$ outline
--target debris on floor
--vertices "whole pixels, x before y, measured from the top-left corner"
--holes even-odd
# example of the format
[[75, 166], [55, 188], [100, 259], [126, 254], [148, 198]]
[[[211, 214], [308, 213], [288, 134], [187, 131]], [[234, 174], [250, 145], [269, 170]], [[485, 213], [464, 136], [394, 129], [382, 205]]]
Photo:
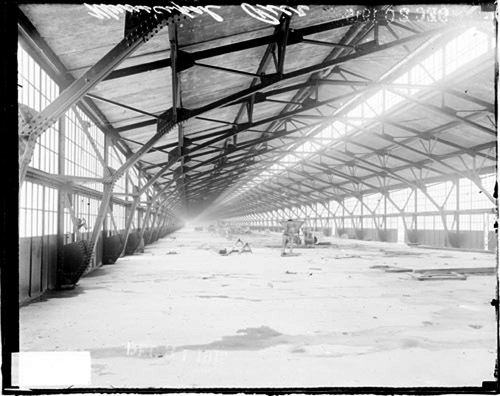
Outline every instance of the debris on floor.
[[453, 268], [431, 269], [422, 269], [414, 270], [415, 273], [444, 273], [455, 272], [460, 274], [479, 275], [492, 275], [496, 274], [496, 267], [480, 267], [478, 268]]
[[359, 255], [353, 255], [349, 254], [346, 254], [342, 255], [337, 255], [333, 258], [336, 259], [340, 259], [357, 258], [363, 258]]
[[228, 253], [226, 248], [223, 248], [223, 249], [213, 246], [212, 245], [211, 250], [212, 250], [218, 254], [223, 255], [227, 255]]
[[238, 254], [250, 252], [248, 253], [253, 253], [249, 243], [245, 242], [243, 242], [239, 237], [238, 239], [233, 246], [230, 252], [231, 253], [237, 252]]
[[468, 278], [464, 275], [460, 274], [456, 272], [442, 273], [431, 273], [427, 272], [420, 275], [413, 275], [411, 274], [414, 278], [420, 280], [418, 281], [433, 280], [465, 280]]
[[421, 253], [411, 252], [403, 251], [389, 250], [381, 249], [379, 250], [385, 254], [385, 257], [391, 257], [410, 256], [420, 256], [423, 254]]
[[384, 270], [384, 272], [394, 273], [405, 272], [413, 272], [413, 270], [407, 268], [394, 266], [384, 265], [376, 265], [369, 267], [372, 269], [379, 269]]
[[166, 255], [175, 255], [180, 254], [178, 252], [174, 251], [168, 251], [170, 252], [166, 253]]
[[[456, 253], [457, 260], [439, 257], [443, 252], [426, 251], [421, 257], [407, 256], [389, 258], [379, 250], [389, 244], [333, 240], [341, 249], [296, 249], [302, 255], [292, 260], [280, 260], [278, 246], [274, 249], [265, 248], [266, 244], [277, 244], [283, 236], [276, 232], [269, 237], [263, 232], [241, 237], [255, 250], [254, 255], [219, 255], [220, 250], [227, 253], [238, 239], [229, 242], [224, 238], [189, 229], [176, 232], [177, 241], [159, 240], [142, 255], [130, 256], [124, 265], [107, 266], [95, 271], [95, 276], [84, 277], [76, 290], [59, 292], [59, 298], [49, 297], [47, 303], [31, 304], [20, 309], [20, 350], [99, 350], [105, 346], [120, 347], [118, 356], [92, 354], [92, 363], [106, 365], [107, 377], [94, 367], [92, 373], [92, 386], [121, 385], [121, 378], [132, 378], [126, 386], [148, 386], [189, 388], [195, 382], [204, 387], [218, 387], [220, 379], [231, 378], [227, 373], [242, 373], [233, 381], [223, 386], [259, 386], [272, 370], [291, 374], [281, 386], [289, 386], [291, 380], [309, 378], [311, 383], [295, 383], [291, 385], [337, 384], [336, 380], [349, 381], [348, 385], [371, 385], [375, 380], [392, 387], [396, 377], [402, 377], [401, 386], [414, 384], [417, 375], [440, 386], [452, 384], [471, 386], [493, 373], [496, 345], [494, 314], [489, 302], [497, 284], [494, 276], [468, 276], [467, 282], [433, 278], [420, 280], [415, 278], [431, 271], [416, 272], [426, 268], [447, 269], [458, 265], [494, 268], [496, 264], [494, 254]], [[385, 270], [414, 269], [408, 274], [385, 274]], [[107, 319], [96, 337], [95, 325]], [[126, 355], [128, 340], [136, 346]], [[207, 356], [218, 357], [217, 364], [209, 363]], [[169, 251], [179, 252], [178, 256], [164, 257]], [[222, 352], [227, 353], [227, 358], [219, 358]], [[140, 326], [130, 326], [131, 320]]]
[[249, 243], [245, 243], [240, 239], [238, 239], [235, 243], [230, 249], [225, 249], [227, 248], [220, 249], [216, 247], [212, 247], [212, 251], [213, 250], [217, 253], [223, 256], [227, 256], [233, 254], [231, 253], [236, 253], [240, 254], [245, 253], [253, 253], [253, 252]]
[[400, 267], [389, 267], [384, 269], [384, 272], [394, 273], [407, 272], [413, 272], [413, 270], [411, 269]]

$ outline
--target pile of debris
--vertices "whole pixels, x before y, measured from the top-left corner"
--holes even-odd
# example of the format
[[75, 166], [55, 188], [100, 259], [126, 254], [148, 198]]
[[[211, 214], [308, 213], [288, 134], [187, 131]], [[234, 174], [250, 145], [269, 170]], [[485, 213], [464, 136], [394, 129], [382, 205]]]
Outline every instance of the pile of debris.
[[450, 268], [428, 269], [419, 269], [415, 270], [401, 267], [385, 265], [376, 265], [369, 268], [375, 269], [379, 269], [389, 273], [408, 273], [413, 278], [420, 281], [431, 280], [466, 280], [468, 275], [494, 275], [496, 271], [495, 267], [467, 268]]
[[226, 249], [226, 248], [221, 249], [214, 247], [213, 250], [219, 254], [225, 256], [227, 256], [233, 253], [239, 253], [237, 254], [248, 253], [253, 253], [253, 252], [249, 243], [245, 242], [243, 242], [239, 237], [238, 239], [235, 243], [230, 249]]

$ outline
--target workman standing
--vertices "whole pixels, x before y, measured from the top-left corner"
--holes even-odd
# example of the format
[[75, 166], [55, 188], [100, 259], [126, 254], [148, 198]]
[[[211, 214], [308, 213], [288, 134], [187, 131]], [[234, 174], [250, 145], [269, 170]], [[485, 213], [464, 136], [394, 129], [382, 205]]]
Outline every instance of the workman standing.
[[283, 236], [283, 240], [282, 251], [281, 256], [285, 255], [285, 251], [287, 243], [289, 242], [291, 247], [292, 245], [293, 247], [293, 239], [296, 232], [295, 225], [292, 219], [288, 219], [288, 220], [285, 224]]

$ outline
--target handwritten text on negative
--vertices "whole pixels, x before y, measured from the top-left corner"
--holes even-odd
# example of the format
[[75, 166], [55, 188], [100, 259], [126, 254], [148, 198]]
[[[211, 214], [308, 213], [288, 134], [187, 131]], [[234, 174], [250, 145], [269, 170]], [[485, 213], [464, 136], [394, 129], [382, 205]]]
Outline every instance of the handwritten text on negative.
[[[192, 18], [197, 15], [205, 14], [209, 15], [218, 22], [222, 22], [223, 18], [215, 11], [222, 7], [216, 5], [196, 6], [180, 6], [170, 1], [171, 6], [134, 6], [127, 4], [110, 5], [110, 4], [84, 4], [89, 10], [90, 15], [99, 19], [119, 19], [119, 15], [125, 12], [143, 12], [160, 14], [163, 13], [170, 13], [177, 11], [186, 16]], [[283, 13], [289, 16], [295, 14], [301, 17], [306, 15], [304, 10], [309, 10], [309, 6], [299, 5], [295, 7], [284, 5], [279, 6], [273, 5], [253, 5], [246, 3], [242, 3], [241, 8], [250, 16], [268, 24], [279, 25], [279, 14]]]

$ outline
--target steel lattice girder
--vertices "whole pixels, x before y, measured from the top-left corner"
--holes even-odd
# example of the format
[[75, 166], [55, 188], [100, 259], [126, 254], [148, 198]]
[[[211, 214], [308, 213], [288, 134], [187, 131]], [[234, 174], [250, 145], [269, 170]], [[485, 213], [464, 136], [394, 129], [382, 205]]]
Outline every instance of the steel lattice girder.
[[[367, 185], [371, 191], [379, 192], [384, 194], [386, 192], [384, 188], [378, 188], [365, 182], [363, 178], [349, 175], [322, 164], [314, 164], [304, 163], [305, 166], [311, 167], [317, 170], [321, 170], [328, 173], [332, 173], [339, 177], [340, 177], [350, 180], [346, 183], [352, 182], [361, 183]], [[372, 162], [357, 157], [355, 161], [361, 161], [372, 167], [378, 168], [386, 175], [405, 184], [413, 187], [418, 186], [418, 183], [413, 183], [397, 175], [395, 170], [389, 170]], [[351, 162], [351, 158], [348, 153], [341, 151], [329, 149], [332, 153], [338, 155], [335, 157], [322, 153], [321, 155], [335, 160], [339, 162], [341, 166], [347, 166]], [[337, 185], [333, 186], [315, 190], [318, 192], [324, 193], [324, 191], [334, 187], [339, 189], [346, 190], [342, 185]], [[405, 160], [409, 165], [405, 166], [404, 169], [414, 168], [415, 164], [410, 161]], [[338, 157], [339, 155], [348, 157], [347, 161], [343, 160]], [[365, 169], [373, 172], [372, 169], [357, 165], [361, 169]], [[375, 175], [371, 174], [365, 177], [367, 178], [371, 178]], [[277, 184], [284, 188], [286, 185]], [[294, 169], [289, 171], [297, 173]], [[300, 181], [294, 181], [294, 183], [300, 183]], [[401, 158], [402, 162], [405, 159]], [[306, 176], [311, 178], [311, 175]], [[266, 186], [258, 186], [261, 187], [268, 187]], [[440, 157], [447, 157], [445, 155]]]
[[[256, 125], [251, 125], [248, 123], [237, 127], [236, 131], [228, 132], [227, 134], [199, 145], [195, 149], [190, 151], [195, 151], [208, 146], [218, 141], [223, 140], [230, 136], [234, 135], [241, 131]], [[213, 107], [218, 107], [222, 102], [229, 103], [227, 98], [214, 102], [214, 104], [208, 105], [202, 108], [204, 110], [188, 110], [185, 119], [189, 119], [189, 118], [200, 114], [200, 112], [207, 111]], [[258, 84], [255, 86], [266, 86], [271, 85], [279, 81], [288, 78], [286, 76], [278, 76], [277, 81], [273, 78], [267, 81], [263, 80], [262, 84]], [[401, 40], [398, 40], [397, 44], [393, 42], [380, 46], [377, 46], [377, 50], [381, 49], [378, 47], [389, 48], [393, 46], [401, 44]], [[304, 69], [293, 72], [292, 71], [292, 76], [304, 74]], [[312, 67], [321, 70], [326, 68], [324, 61], [321, 65]], [[403, 40], [405, 42], [411, 41], [417, 37], [410, 37]], [[144, 153], [149, 150], [143, 146], [140, 151]], [[311, 67], [305, 69], [309, 71], [305, 73], [310, 72]], [[431, 33], [425, 32], [424, 37]], [[236, 96], [234, 95], [230, 95], [230, 99]], [[417, 34], [419, 38], [422, 33], [421, 33]], [[331, 61], [326, 63], [330, 66]], [[443, 27], [437, 30], [442, 31]], [[366, 56], [366, 52], [362, 54]], [[241, 91], [243, 92], [249, 91], [247, 90]], [[182, 154], [179, 158], [183, 158]], [[435, 34], [435, 31], [431, 32]], [[148, 146], [152, 147], [152, 144]], [[155, 175], [159, 177], [159, 174]]]
[[92, 88], [96, 85], [133, 52], [155, 35], [162, 28], [172, 21], [173, 17], [166, 17], [162, 14], [155, 14], [149, 15], [143, 14], [140, 22], [131, 30], [127, 32], [125, 38], [110, 51], [99, 61], [78, 79], [74, 82], [51, 103], [28, 125], [23, 129], [22, 134], [28, 135], [32, 133], [43, 133], [46, 129], [54, 124], [60, 116], [64, 114], [68, 109], [78, 101]]
[[[359, 90], [358, 89], [357, 94], [360, 94], [361, 92], [361, 90]], [[375, 85], [370, 88], [376, 87], [376, 85]]]
[[[275, 45], [280, 36], [274, 34], [267, 36], [243, 41], [218, 47], [200, 51], [192, 52], [188, 54], [184, 53], [183, 55], [188, 57], [189, 62], [183, 65], [183, 70], [193, 67], [195, 61], [209, 58], [258, 47], [265, 45]], [[310, 35], [340, 28], [351, 25], [357, 22], [365, 20], [360, 17], [344, 18], [339, 20], [323, 23], [318, 25], [295, 29], [292, 38], [287, 39], [287, 45], [292, 45], [301, 43], [304, 36]], [[172, 63], [172, 59], [166, 59], [129, 67], [114, 71], [106, 79], [106, 80], [124, 77], [134, 74], [146, 72], [162, 68], [171, 67]]]
[[[446, 26], [417, 33], [411, 36], [380, 45], [375, 45], [364, 51], [355, 53], [307, 67], [283, 74], [278, 73], [261, 76], [261, 82], [259, 83], [199, 108], [193, 109], [185, 109], [187, 115], [182, 119], [185, 121], [220, 107], [227, 105], [233, 104], [243, 98], [246, 98], [260, 91], [265, 88], [273, 86], [277, 83], [333, 67], [339, 64], [381, 51], [385, 50], [411, 42], [448, 31], [457, 31], [459, 28], [455, 26]], [[129, 127], [118, 129], [120, 131], [129, 129], [134, 129], [137, 125], [130, 125]], [[145, 126], [142, 122], [140, 126]]]
[[[19, 40], [27, 45], [33, 53], [31, 54], [57, 84], [63, 89], [68, 88], [75, 80], [71, 75], [62, 62], [58, 58], [30, 21], [21, 10], [18, 10], [18, 20]], [[79, 103], [93, 121], [105, 134], [110, 136], [115, 139], [121, 139], [119, 135], [96, 105], [89, 98], [83, 98]], [[125, 144], [120, 147], [128, 156], [132, 153]]]
[[[495, 146], [495, 142], [477, 147], [467, 149], [463, 147], [441, 139], [441, 143], [447, 144], [459, 150], [459, 151], [440, 156], [431, 155], [420, 151], [419, 153], [428, 157], [432, 163], [432, 161], [442, 162], [443, 159], [463, 153], [478, 155], [487, 158], [490, 156], [477, 152], [478, 150]], [[419, 131], [412, 131], [418, 136], [406, 138], [405, 141], [411, 141], [420, 139], [423, 135], [429, 138], [435, 139], [434, 134], [446, 130], [442, 127], [437, 127], [436, 131], [432, 130], [424, 133]], [[406, 170], [418, 164], [413, 163], [403, 158], [397, 157], [398, 160], [406, 162], [411, 165], [404, 167]], [[448, 129], [456, 125], [460, 121], [455, 121], [445, 125]], [[385, 140], [391, 141], [388, 135], [380, 135], [376, 134], [375, 136], [382, 138]], [[399, 125], [384, 119], [379, 122], [394, 124], [392, 125]], [[358, 126], [352, 125], [358, 129], [368, 131], [368, 128], [361, 128]], [[353, 144], [362, 146], [365, 148], [369, 148], [355, 142], [350, 142]], [[401, 146], [401, 144], [394, 141], [391, 142], [397, 146]], [[325, 155], [321, 152], [328, 149], [324, 148], [318, 152], [321, 155]], [[470, 178], [469, 175], [465, 173], [461, 176]], [[374, 155], [374, 152], [366, 155], [368, 157]], [[477, 115], [472, 115], [466, 118], [473, 118]], [[401, 128], [407, 130], [406, 127], [401, 126]], [[337, 152], [341, 154], [349, 154], [347, 153]], [[439, 174], [442, 173], [437, 170]]]
[[[316, 25], [295, 29], [289, 35], [286, 45], [288, 46], [306, 42], [314, 44], [313, 40], [308, 40], [304, 37], [311, 35], [352, 25], [361, 22], [375, 22], [375, 20], [386, 25], [387, 21], [381, 13], [375, 19], [372, 13], [370, 16], [366, 17], [362, 15], [358, 15]], [[189, 62], [186, 62], [183, 70], [193, 66], [195, 61], [214, 57], [267, 45], [274, 45], [279, 40], [279, 36], [273, 34], [266, 36], [221, 46], [200, 51], [196, 51], [189, 53]], [[104, 80], [114, 79], [151, 71], [163, 68], [171, 67], [171, 59], [163, 59], [157, 61], [124, 68], [112, 72]], [[453, 18], [451, 15], [446, 22], [442, 20], [436, 20], [435, 23], [457, 24], [463, 22], [463, 18]], [[407, 14], [408, 21], [422, 21], [422, 16]], [[409, 28], [403, 24], [399, 24], [395, 21], [388, 22], [405, 29]], [[418, 31], [411, 29], [411, 33], [417, 33]], [[468, 17], [471, 22], [475, 19]], [[339, 46], [339, 44], [331, 43], [333, 45]]]
[[[137, 17], [133, 26], [126, 30], [125, 38], [119, 43], [100, 60], [77, 80], [75, 81], [67, 88], [52, 102], [42, 111], [23, 127], [19, 134], [22, 136], [29, 136], [29, 140], [35, 140], [52, 125], [72, 106], [78, 101], [83, 98], [88, 91], [96, 85], [134, 51], [151, 38], [163, 27], [173, 21], [173, 17], [165, 17], [163, 14], [159, 15], [144, 15]], [[24, 179], [28, 166], [29, 160], [23, 158], [23, 163], [20, 170], [19, 180], [21, 184]], [[169, 120], [160, 127], [159, 121], [159, 129], [171, 129], [174, 125]], [[116, 175], [121, 176], [122, 172]]]

